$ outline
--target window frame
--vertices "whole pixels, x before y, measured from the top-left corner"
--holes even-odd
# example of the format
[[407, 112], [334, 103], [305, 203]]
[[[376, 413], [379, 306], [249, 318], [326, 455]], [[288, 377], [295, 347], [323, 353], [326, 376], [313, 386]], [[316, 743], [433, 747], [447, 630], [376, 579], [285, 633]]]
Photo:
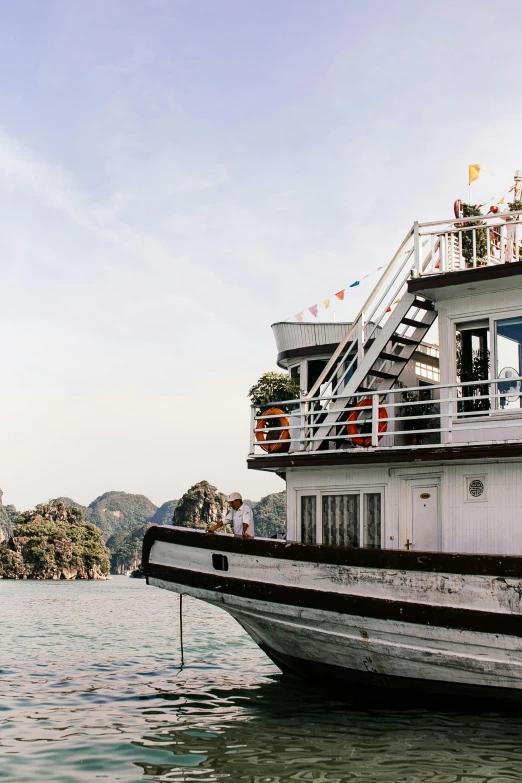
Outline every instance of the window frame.
[[[510, 311], [502, 314], [502, 317], [496, 317], [493, 319], [493, 339], [492, 341], [493, 345], [491, 353], [493, 358], [490, 365], [494, 368], [493, 378], [498, 378], [500, 370], [498, 364], [498, 322], [513, 319], [522, 319], [522, 313]], [[502, 408], [500, 404], [500, 397], [495, 397], [493, 410], [503, 413], [518, 415], [522, 415], [522, 399], [519, 408]], [[495, 387], [495, 392], [499, 394], [498, 383]], [[522, 366], [518, 374], [522, 376]]]
[[[386, 484], [371, 485], [359, 484], [353, 487], [336, 487], [320, 488], [316, 487], [296, 489], [296, 528], [297, 540], [302, 543], [301, 499], [305, 497], [316, 496], [316, 544], [323, 544], [323, 496], [331, 496], [355, 494], [359, 494], [359, 542], [364, 541], [364, 525], [365, 509], [364, 494], [381, 494], [381, 535], [380, 548], [383, 549], [386, 538], [385, 533], [386, 516], [385, 512]], [[362, 549], [367, 548], [360, 544], [358, 548]]]
[[[456, 332], [460, 331], [459, 326], [466, 326], [471, 327], [475, 323], [488, 322], [490, 345], [490, 361], [488, 377], [484, 382], [490, 381], [497, 378], [498, 367], [497, 334], [497, 322], [513, 318], [522, 318], [522, 310], [510, 307], [502, 310], [474, 313], [473, 315], [464, 313], [450, 316], [452, 341], [452, 368], [448, 383], [458, 383], [456, 356]], [[479, 416], [484, 421], [484, 413], [491, 415], [508, 415], [512, 417], [522, 416], [522, 408], [506, 410], [500, 408], [500, 400], [496, 397], [492, 397], [489, 411], [485, 411]], [[453, 418], [458, 421], [457, 404], [454, 403]], [[466, 417], [467, 422], [472, 422], [475, 417]], [[495, 384], [495, 393], [498, 389]]]

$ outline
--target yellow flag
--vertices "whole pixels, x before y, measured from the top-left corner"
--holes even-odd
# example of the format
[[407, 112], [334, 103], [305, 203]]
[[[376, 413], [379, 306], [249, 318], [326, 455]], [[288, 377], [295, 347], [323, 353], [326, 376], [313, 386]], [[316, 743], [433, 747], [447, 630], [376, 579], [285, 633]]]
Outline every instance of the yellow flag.
[[481, 171], [485, 171], [490, 174], [492, 173], [480, 164], [470, 164], [468, 168], [469, 168], [469, 185], [479, 178]]
[[504, 204], [505, 202], [505, 200], [503, 196], [497, 203], [500, 204]]
[[331, 299], [327, 298], [323, 300], [322, 299], [322, 303], [326, 310], [327, 309], [328, 309], [330, 305], [330, 300]]
[[480, 164], [473, 164], [469, 165], [469, 184], [473, 183], [475, 180], [479, 178], [480, 174], [480, 168], [481, 168]]

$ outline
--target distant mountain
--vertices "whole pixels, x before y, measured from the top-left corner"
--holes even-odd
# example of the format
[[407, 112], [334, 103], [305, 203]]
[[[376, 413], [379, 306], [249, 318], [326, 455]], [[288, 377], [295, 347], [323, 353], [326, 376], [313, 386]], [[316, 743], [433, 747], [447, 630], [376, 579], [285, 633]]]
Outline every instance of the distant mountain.
[[255, 531], [257, 536], [264, 537], [270, 537], [280, 533], [285, 533], [286, 527], [286, 492], [274, 493], [264, 497], [259, 501], [252, 504], [254, 516]]
[[172, 500], [166, 502], [158, 508], [154, 515], [150, 518], [149, 523], [157, 525], [169, 525], [173, 524], [173, 520], [174, 512], [178, 504], [178, 500]]
[[139, 526], [148, 522], [153, 515], [158, 511], [158, 507], [143, 495], [130, 494], [122, 491], [111, 491], [100, 496], [89, 504], [89, 508], [97, 517], [91, 521], [97, 524], [106, 536], [110, 536], [119, 531], [129, 532]]

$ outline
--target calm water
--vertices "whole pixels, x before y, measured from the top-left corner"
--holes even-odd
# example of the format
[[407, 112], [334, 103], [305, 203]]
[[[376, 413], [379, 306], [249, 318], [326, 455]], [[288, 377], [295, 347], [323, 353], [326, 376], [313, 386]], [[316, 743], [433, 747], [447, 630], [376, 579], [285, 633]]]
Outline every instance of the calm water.
[[416, 783], [503, 783], [522, 780], [522, 716], [471, 712], [441, 712], [390, 705], [372, 708], [340, 701], [321, 691], [284, 678], [227, 614], [185, 598], [185, 668], [180, 669], [177, 595], [147, 587], [143, 581], [116, 577], [110, 583], [0, 582], [0, 781], [72, 783], [88, 781], [251, 781], [257, 783], [282, 783], [286, 781]]

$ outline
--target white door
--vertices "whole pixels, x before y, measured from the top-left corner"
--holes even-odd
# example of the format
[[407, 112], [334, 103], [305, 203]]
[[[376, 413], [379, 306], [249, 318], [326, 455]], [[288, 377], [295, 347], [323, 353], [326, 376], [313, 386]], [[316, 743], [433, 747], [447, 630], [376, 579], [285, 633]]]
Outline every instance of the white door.
[[415, 551], [440, 551], [441, 545], [439, 514], [439, 481], [411, 480], [406, 480], [404, 490], [404, 503], [403, 508], [405, 512], [402, 528], [403, 534], [402, 548]]

